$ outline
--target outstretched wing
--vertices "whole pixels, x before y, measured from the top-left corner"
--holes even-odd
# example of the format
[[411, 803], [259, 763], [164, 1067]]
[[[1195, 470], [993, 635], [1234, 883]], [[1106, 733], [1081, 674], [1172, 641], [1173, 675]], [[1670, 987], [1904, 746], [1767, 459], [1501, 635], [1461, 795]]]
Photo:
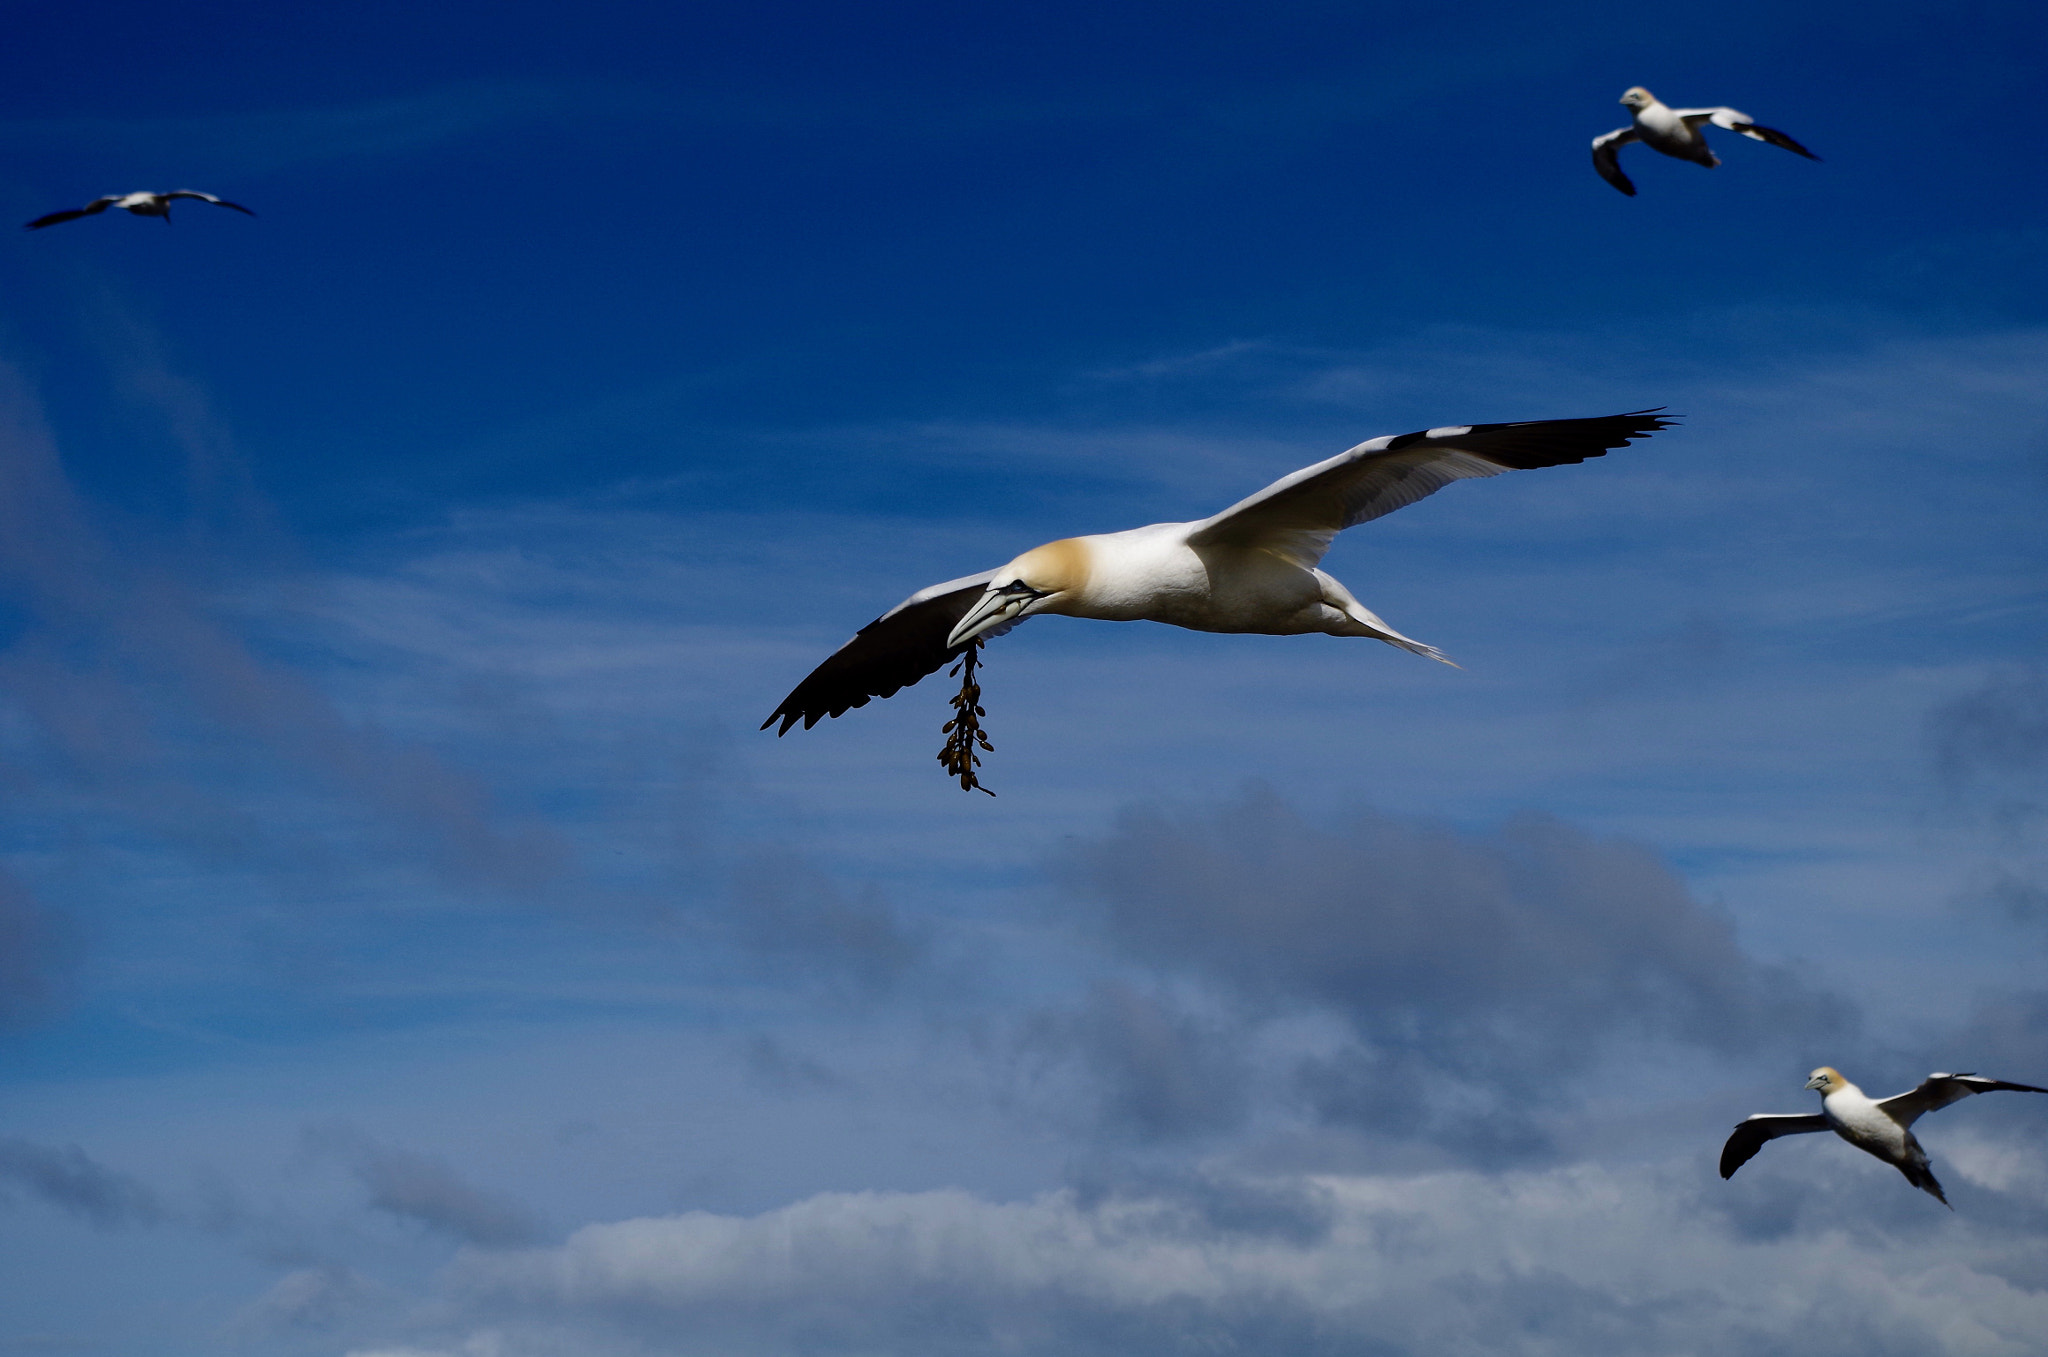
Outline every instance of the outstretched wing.
[[1636, 196], [1636, 189], [1618, 164], [1618, 152], [1621, 147], [1639, 139], [1634, 126], [1614, 130], [1594, 139], [1592, 143], [1592, 160], [1595, 168], [1602, 178], [1627, 196]]
[[207, 193], [189, 190], [176, 190], [163, 195], [166, 200], [179, 199], [195, 199], [239, 211], [249, 215], [255, 215], [252, 210], [233, 202], [228, 201]]
[[105, 195], [80, 209], [66, 210], [52, 213], [26, 223], [25, 229], [33, 230], [103, 212], [118, 199], [121, 195]]
[[1707, 120], [1718, 127], [1741, 134], [1746, 137], [1791, 151], [1806, 158], [1819, 160], [1820, 158], [1788, 135], [1774, 129], [1756, 124], [1749, 116], [1730, 107], [1674, 110], [1690, 127]]
[[1757, 1114], [1737, 1124], [1722, 1151], [1719, 1167], [1720, 1176], [1727, 1180], [1744, 1164], [1754, 1157], [1766, 1142], [1784, 1136], [1824, 1131], [1830, 1129], [1827, 1118], [1820, 1114]]
[[1236, 545], [1270, 550], [1307, 569], [1318, 563], [1339, 531], [1412, 504], [1455, 480], [1494, 476], [1513, 469], [1531, 469], [1582, 462], [1661, 430], [1674, 422], [1648, 410], [1614, 416], [1448, 427], [1370, 440], [1326, 461], [1295, 472], [1198, 525], [1189, 535], [1190, 545]]
[[1920, 1116], [1942, 1108], [1973, 1094], [1995, 1091], [2022, 1091], [2048, 1093], [2048, 1089], [1997, 1080], [1970, 1073], [1937, 1073], [1932, 1074], [1913, 1090], [1878, 1102], [1877, 1106], [1902, 1126], [1910, 1127]]
[[[800, 720], [807, 730], [818, 721], [867, 704], [874, 697], [886, 698], [929, 675], [967, 647], [947, 648], [946, 638], [984, 592], [993, 570], [922, 589], [865, 627], [805, 677], [761, 726], [763, 730], [781, 720], [780, 736]], [[1001, 634], [1002, 627], [984, 635]]]

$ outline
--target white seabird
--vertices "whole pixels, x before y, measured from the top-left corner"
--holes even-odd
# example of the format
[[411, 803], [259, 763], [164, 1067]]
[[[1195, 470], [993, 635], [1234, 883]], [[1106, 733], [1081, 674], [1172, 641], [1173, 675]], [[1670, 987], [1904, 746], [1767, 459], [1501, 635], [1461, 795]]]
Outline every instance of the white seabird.
[[1807, 158], [1820, 159], [1786, 134], [1757, 124], [1747, 115], [1728, 107], [1684, 109], [1670, 109], [1639, 85], [1626, 91], [1619, 101], [1632, 111], [1632, 124], [1597, 137], [1592, 141], [1592, 160], [1598, 174], [1627, 196], [1635, 196], [1636, 189], [1618, 165], [1618, 151], [1634, 140], [1666, 155], [1712, 168], [1721, 162], [1708, 146], [1701, 126], [1707, 123], [1793, 152]]
[[1823, 1094], [1823, 1113], [1806, 1115], [1758, 1114], [1739, 1122], [1721, 1152], [1720, 1173], [1725, 1180], [1757, 1153], [1765, 1142], [1782, 1136], [1832, 1130], [1849, 1143], [1898, 1168], [1909, 1182], [1947, 1204], [1942, 1188], [1929, 1169], [1927, 1155], [1909, 1129], [1919, 1117], [1973, 1094], [1995, 1091], [2025, 1091], [2048, 1094], [2048, 1089], [1991, 1079], [1971, 1073], [1934, 1073], [1911, 1091], [1882, 1100], [1872, 1100], [1831, 1066], [1814, 1069], [1805, 1087]]
[[1654, 410], [1612, 416], [1449, 427], [1373, 439], [1325, 461], [1297, 471], [1208, 519], [1062, 539], [1034, 548], [999, 568], [924, 588], [861, 630], [798, 685], [761, 727], [782, 723], [778, 735], [889, 696], [932, 673], [978, 638], [991, 638], [1041, 612], [1117, 621], [1151, 620], [1202, 631], [1289, 635], [1315, 633], [1371, 638], [1450, 664], [1441, 651], [1397, 632], [1359, 602], [1343, 584], [1317, 567], [1338, 532], [1415, 502], [1455, 480], [1582, 462], [1669, 426]]
[[139, 216], [154, 216], [170, 222], [170, 202], [180, 199], [193, 199], [236, 210], [254, 216], [253, 211], [239, 204], [202, 192], [190, 190], [177, 190], [166, 192], [142, 191], [102, 196], [82, 208], [55, 212], [26, 223], [25, 229], [33, 230], [118, 208]]

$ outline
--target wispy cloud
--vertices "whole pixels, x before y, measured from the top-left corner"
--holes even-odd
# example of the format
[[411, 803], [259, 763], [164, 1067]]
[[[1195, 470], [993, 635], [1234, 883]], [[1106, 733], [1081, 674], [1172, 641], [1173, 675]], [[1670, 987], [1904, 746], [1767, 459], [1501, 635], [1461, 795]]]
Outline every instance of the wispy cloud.
[[1061, 1064], [1073, 1063], [1090, 1082], [1082, 1095], [1099, 1130], [1112, 1140], [1170, 1142], [1237, 1128], [1247, 1115], [1254, 1095], [1247, 1036], [1241, 1024], [1194, 1008], [1175, 995], [1112, 979], [1096, 982], [1080, 1003], [1038, 1012], [1024, 1021], [1017, 1044], [1028, 1066], [1047, 1065], [1036, 1077], [1058, 1076]]
[[443, 1159], [385, 1144], [345, 1124], [338, 1123], [307, 1128], [302, 1141], [311, 1154], [337, 1159], [344, 1163], [368, 1192], [368, 1205], [393, 1217], [478, 1247], [506, 1247], [534, 1243], [541, 1230], [534, 1217], [518, 1204], [465, 1182]]
[[2048, 676], [2031, 666], [1991, 672], [1974, 688], [1940, 702], [1927, 715], [1926, 728], [1933, 764], [1952, 811], [1983, 832], [1984, 857], [1966, 894], [2019, 923], [2048, 924]]
[[832, 878], [805, 863], [784, 858], [755, 857], [739, 865], [732, 898], [733, 935], [743, 948], [795, 973], [799, 981], [850, 981], [859, 991], [872, 995], [884, 993], [898, 984], [926, 958], [925, 940], [872, 884], [850, 899]]
[[10, 1183], [47, 1203], [87, 1219], [98, 1228], [158, 1224], [167, 1214], [155, 1193], [137, 1179], [98, 1163], [77, 1146], [52, 1147], [16, 1138], [0, 1139], [0, 1182]]
[[23, 809], [74, 797], [196, 852], [263, 845], [276, 859], [288, 830], [243, 793], [247, 784], [282, 778], [286, 804], [313, 787], [381, 823], [381, 832], [412, 841], [449, 876], [523, 892], [557, 871], [562, 848], [544, 829], [500, 827], [488, 791], [426, 749], [392, 740], [350, 719], [301, 672], [266, 659], [211, 605], [194, 580], [145, 539], [115, 537], [70, 482], [23, 382], [7, 373], [6, 426], [0, 430], [0, 594], [16, 609], [23, 626], [0, 656], [0, 701], [7, 716], [5, 739], [20, 772]]

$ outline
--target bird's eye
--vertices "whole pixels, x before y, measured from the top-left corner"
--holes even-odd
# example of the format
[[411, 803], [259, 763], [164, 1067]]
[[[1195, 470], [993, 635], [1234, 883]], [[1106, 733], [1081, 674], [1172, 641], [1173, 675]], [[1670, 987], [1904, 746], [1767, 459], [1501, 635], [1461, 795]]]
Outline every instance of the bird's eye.
[[1004, 595], [1014, 596], [1028, 594], [1034, 594], [1038, 592], [1021, 580], [1016, 580], [1001, 588], [998, 592]]

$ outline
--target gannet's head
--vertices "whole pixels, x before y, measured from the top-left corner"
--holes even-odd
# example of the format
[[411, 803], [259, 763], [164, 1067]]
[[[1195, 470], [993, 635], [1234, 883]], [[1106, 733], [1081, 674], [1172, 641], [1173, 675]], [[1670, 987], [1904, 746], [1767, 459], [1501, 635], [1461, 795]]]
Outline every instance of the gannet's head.
[[1634, 112], [1638, 112], [1656, 102], [1655, 98], [1645, 87], [1637, 86], [1628, 89], [1621, 97], [1619, 102]]
[[1813, 1071], [1805, 1085], [1807, 1089], [1820, 1092], [1824, 1096], [1848, 1086], [1848, 1081], [1832, 1067], [1822, 1066]]
[[1061, 605], [1085, 587], [1089, 574], [1090, 552], [1083, 540], [1068, 538], [1035, 547], [994, 572], [982, 596], [954, 628], [946, 640], [949, 650], [997, 628], [1004, 628], [1036, 613], [1061, 610]]

